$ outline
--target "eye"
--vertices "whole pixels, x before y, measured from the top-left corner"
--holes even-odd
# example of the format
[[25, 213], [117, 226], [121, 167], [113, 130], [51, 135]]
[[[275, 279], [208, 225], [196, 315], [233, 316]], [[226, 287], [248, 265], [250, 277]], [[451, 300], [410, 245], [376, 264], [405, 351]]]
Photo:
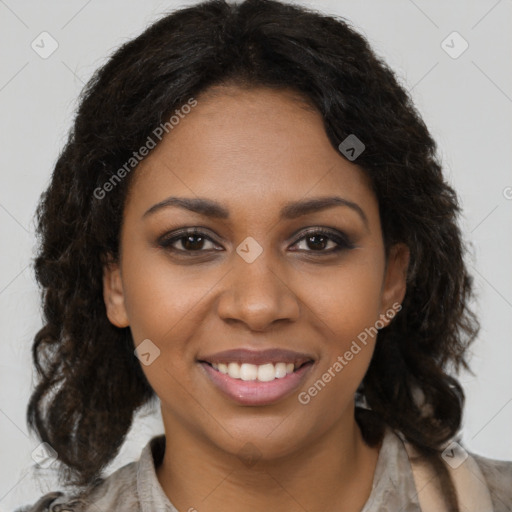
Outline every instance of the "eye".
[[[195, 253], [205, 252], [213, 250], [220, 250], [215, 242], [199, 228], [185, 229], [162, 236], [158, 241], [158, 245], [165, 249], [188, 256], [192, 256]], [[337, 231], [333, 231], [322, 228], [312, 228], [294, 243], [292, 247], [302, 244], [306, 249], [298, 247], [300, 252], [316, 253], [328, 255], [346, 249], [353, 249], [355, 246], [345, 234]]]
[[173, 236], [165, 235], [159, 239], [158, 244], [163, 248], [177, 252], [185, 253], [198, 252], [205, 252], [205, 244], [211, 243], [213, 247], [206, 247], [206, 250], [216, 250], [216, 246], [211, 238], [209, 237], [203, 232], [196, 228], [182, 230], [178, 233], [174, 232]]
[[[306, 249], [305, 252], [313, 252], [329, 254], [345, 249], [353, 249], [355, 246], [346, 235], [340, 232], [327, 230], [322, 228], [315, 228], [306, 232], [306, 235], [300, 238], [294, 245], [301, 243], [305, 246], [311, 248], [310, 250]], [[325, 250], [330, 244], [331, 246], [329, 250]]]

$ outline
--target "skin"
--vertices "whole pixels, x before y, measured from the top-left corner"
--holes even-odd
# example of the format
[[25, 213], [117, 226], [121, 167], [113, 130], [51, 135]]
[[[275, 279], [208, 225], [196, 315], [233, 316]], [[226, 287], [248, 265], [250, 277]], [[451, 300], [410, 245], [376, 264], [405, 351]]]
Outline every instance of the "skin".
[[[219, 511], [360, 511], [370, 494], [379, 449], [366, 446], [354, 417], [354, 395], [371, 361], [375, 340], [370, 337], [367, 344], [306, 406], [298, 402], [297, 394], [313, 385], [349, 348], [358, 335], [381, 318], [386, 326], [391, 320], [382, 316], [404, 298], [409, 251], [402, 243], [392, 247], [386, 264], [377, 200], [363, 171], [331, 146], [318, 113], [291, 91], [227, 86], [211, 89], [197, 98], [198, 104], [138, 166], [125, 206], [121, 236], [120, 260], [104, 268], [104, 297], [109, 320], [118, 327], [130, 326], [135, 345], [148, 338], [160, 349], [160, 356], [142, 370], [160, 399], [167, 444], [164, 459], [156, 473], [163, 490], [178, 510]], [[316, 361], [300, 389], [272, 405], [242, 406], [226, 397], [212, 385], [197, 360], [198, 356], [241, 347], [250, 349], [283, 348], [311, 354]], [[289, 220], [279, 218], [279, 210], [289, 202], [334, 194], [358, 204], [366, 216], [367, 226], [357, 211], [345, 206], [332, 207]], [[230, 219], [215, 219], [173, 206], [143, 216], [150, 207], [170, 196], [210, 198], [230, 210]], [[347, 234], [355, 246], [327, 255], [336, 242], [309, 244], [304, 231], [321, 226]], [[179, 239], [172, 244], [178, 253], [158, 245], [160, 236], [184, 228], [198, 227], [212, 240], [194, 241], [189, 252]], [[250, 235], [264, 251], [250, 264], [237, 254], [236, 247]], [[244, 446], [255, 457], [252, 464], [238, 454]]]

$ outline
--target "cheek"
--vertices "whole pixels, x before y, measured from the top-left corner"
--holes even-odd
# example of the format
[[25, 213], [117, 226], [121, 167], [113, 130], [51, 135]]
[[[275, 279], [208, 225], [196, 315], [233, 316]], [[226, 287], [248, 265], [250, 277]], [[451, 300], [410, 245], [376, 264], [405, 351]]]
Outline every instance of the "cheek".
[[315, 429], [321, 429], [337, 420], [346, 407], [351, 404], [355, 393], [360, 385], [371, 361], [377, 337], [377, 330], [375, 326], [378, 302], [374, 297], [378, 288], [362, 279], [353, 283], [358, 285], [357, 292], [347, 288], [332, 290], [331, 300], [325, 302], [319, 312], [328, 328], [324, 328], [324, 343], [322, 357], [308, 383], [298, 396], [299, 403], [304, 406], [314, 420]]
[[165, 255], [159, 255], [150, 259], [148, 264], [141, 264], [128, 254], [123, 263], [125, 278], [124, 282], [125, 302], [132, 332], [135, 342], [142, 339], [149, 338], [161, 343], [173, 338], [173, 331], [180, 334], [181, 338], [187, 338], [187, 326], [190, 327], [197, 310], [201, 309], [201, 302], [215, 284], [216, 279], [207, 272], [195, 272], [192, 267], [172, 265], [166, 260]]
[[326, 331], [327, 339], [335, 340], [335, 344], [340, 351], [367, 328], [374, 325], [380, 316], [381, 292], [383, 273], [383, 263], [368, 252], [368, 258], [362, 252], [354, 256], [351, 261], [339, 266], [328, 273], [322, 273], [318, 279], [308, 279], [305, 283], [305, 296], [309, 297], [308, 305], [314, 313], [322, 322]]
[[154, 343], [160, 352], [151, 364], [141, 366], [151, 386], [163, 401], [170, 396], [177, 407], [187, 408], [188, 393], [183, 390], [193, 388], [190, 378], [190, 369], [195, 363], [197, 347], [193, 342], [208, 303], [208, 294], [220, 278], [209, 272], [196, 272], [190, 267], [171, 265], [163, 254], [147, 259], [148, 263], [142, 264], [138, 258], [127, 253], [123, 261], [125, 301], [132, 335], [136, 346], [147, 339]]
[[374, 256], [379, 253], [361, 251], [350, 262], [340, 266], [322, 280], [308, 281], [309, 304], [318, 320], [317, 324], [324, 337], [323, 355], [312, 377], [299, 402], [304, 405], [311, 404], [325, 420], [334, 419], [352, 399], [366, 372], [372, 356], [377, 334], [376, 323], [380, 313], [380, 296], [384, 267], [384, 263]]

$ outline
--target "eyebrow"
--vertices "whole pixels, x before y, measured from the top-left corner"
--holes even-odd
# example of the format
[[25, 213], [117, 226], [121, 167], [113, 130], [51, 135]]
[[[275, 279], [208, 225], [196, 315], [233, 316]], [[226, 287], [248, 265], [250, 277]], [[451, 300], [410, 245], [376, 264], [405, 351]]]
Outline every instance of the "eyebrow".
[[[329, 196], [325, 197], [319, 197], [287, 203], [280, 211], [280, 218], [290, 220], [312, 213], [339, 206], [349, 207], [359, 215], [368, 229], [369, 225], [368, 219], [362, 208], [356, 203], [338, 196]], [[144, 214], [143, 218], [153, 214], [165, 208], [172, 207], [182, 208], [210, 218], [229, 219], [229, 211], [224, 207], [215, 201], [205, 198], [196, 198], [174, 197], [171, 196], [150, 207]]]

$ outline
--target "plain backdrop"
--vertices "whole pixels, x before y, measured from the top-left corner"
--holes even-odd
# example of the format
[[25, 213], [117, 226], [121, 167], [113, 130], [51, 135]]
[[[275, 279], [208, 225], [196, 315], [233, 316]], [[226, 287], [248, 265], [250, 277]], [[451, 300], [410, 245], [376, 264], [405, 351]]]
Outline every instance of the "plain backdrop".
[[[479, 337], [473, 346], [471, 362], [475, 376], [464, 374], [460, 377], [467, 395], [462, 441], [474, 452], [495, 458], [512, 460], [512, 276], [511, 267], [512, 229], [512, 142], [512, 1], [376, 0], [316, 0], [303, 3], [321, 11], [346, 17], [368, 39], [375, 50], [390, 64], [409, 91], [437, 142], [447, 178], [458, 192], [463, 211], [460, 225], [471, 249], [468, 259], [479, 299], [475, 307], [483, 326]], [[36, 471], [31, 454], [40, 442], [28, 432], [25, 418], [27, 402], [34, 382], [31, 355], [32, 338], [41, 325], [39, 297], [31, 266], [35, 245], [33, 216], [39, 196], [46, 186], [70, 127], [79, 92], [92, 74], [120, 44], [135, 36], [164, 13], [196, 2], [152, 1], [47, 0], [43, 3], [12, 0], [0, 0], [0, 118], [2, 150], [0, 154], [0, 255], [0, 511], [8, 511], [37, 499], [41, 494], [58, 488], [51, 470]], [[137, 458], [150, 436], [163, 432], [158, 404], [140, 415], [109, 472]], [[59, 44], [53, 54], [44, 59], [30, 46], [46, 36], [46, 48]]]

